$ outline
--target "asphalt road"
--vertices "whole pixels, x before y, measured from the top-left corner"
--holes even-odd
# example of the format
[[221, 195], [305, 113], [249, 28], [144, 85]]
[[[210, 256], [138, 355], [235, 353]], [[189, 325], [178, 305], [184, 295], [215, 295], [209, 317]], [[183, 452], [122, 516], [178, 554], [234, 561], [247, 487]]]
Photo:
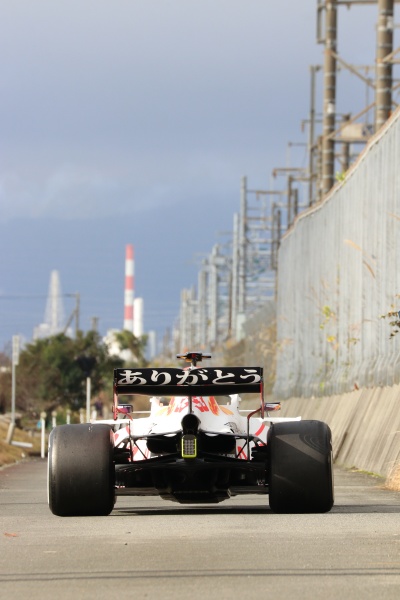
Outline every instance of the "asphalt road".
[[104, 599], [113, 598], [211, 599], [256, 598], [303, 599], [400, 600], [400, 494], [383, 490], [380, 481], [363, 474], [340, 471], [335, 472], [335, 507], [330, 513], [321, 515], [276, 515], [271, 512], [264, 497], [240, 497], [212, 507], [187, 507], [153, 498], [119, 498], [110, 517], [58, 518], [49, 513], [46, 496], [46, 463], [38, 459], [0, 470], [0, 598], [59, 600], [89, 598]]

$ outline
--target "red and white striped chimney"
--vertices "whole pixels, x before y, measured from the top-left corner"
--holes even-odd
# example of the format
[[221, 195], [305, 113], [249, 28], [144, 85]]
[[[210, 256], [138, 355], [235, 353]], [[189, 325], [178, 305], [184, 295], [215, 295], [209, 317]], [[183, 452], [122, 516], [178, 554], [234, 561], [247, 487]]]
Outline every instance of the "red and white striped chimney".
[[132, 244], [128, 244], [126, 247], [125, 272], [125, 281], [124, 304], [124, 323], [123, 328], [133, 333], [133, 321], [134, 317], [133, 313], [134, 293], [134, 250]]

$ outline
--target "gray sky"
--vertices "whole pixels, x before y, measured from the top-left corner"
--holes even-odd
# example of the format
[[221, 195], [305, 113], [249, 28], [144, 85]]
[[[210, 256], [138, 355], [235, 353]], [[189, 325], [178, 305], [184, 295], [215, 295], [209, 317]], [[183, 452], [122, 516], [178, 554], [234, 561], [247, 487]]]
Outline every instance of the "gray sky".
[[[233, 213], [238, 210], [240, 177], [246, 174], [252, 187], [271, 187], [271, 169], [287, 164], [287, 142], [305, 141], [299, 125], [309, 111], [309, 65], [322, 62], [322, 46], [316, 44], [316, 0], [13, 0], [2, 0], [0, 7], [0, 249], [3, 259], [0, 269], [0, 350], [15, 332], [30, 337], [34, 326], [44, 318], [45, 299], [9, 301], [7, 295], [46, 295], [51, 269], [59, 269], [64, 292], [81, 291], [84, 329], [89, 326], [89, 316], [99, 316], [101, 330], [122, 325], [124, 244], [133, 243], [136, 249], [136, 294], [145, 297], [145, 329], [165, 330], [178, 313], [180, 290], [197, 282], [196, 256], [210, 252], [218, 231], [231, 229]], [[339, 8], [339, 50], [350, 63], [374, 64], [376, 7]], [[354, 113], [364, 107], [365, 88], [349, 80], [353, 87]], [[349, 112], [349, 84], [341, 87], [338, 102]], [[292, 150], [290, 160], [304, 166], [304, 150]]]

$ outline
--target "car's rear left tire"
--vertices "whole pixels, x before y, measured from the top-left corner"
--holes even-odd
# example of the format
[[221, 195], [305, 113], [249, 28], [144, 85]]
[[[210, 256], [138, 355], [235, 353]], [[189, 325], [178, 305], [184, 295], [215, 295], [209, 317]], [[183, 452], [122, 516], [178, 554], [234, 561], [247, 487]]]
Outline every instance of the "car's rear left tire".
[[58, 426], [53, 429], [49, 437], [48, 470], [48, 500], [51, 511], [57, 516], [108, 515], [113, 509], [115, 497], [115, 469], [113, 461], [114, 440], [111, 428], [106, 424], [83, 424]]
[[332, 449], [331, 432], [329, 426], [321, 421], [309, 420], [272, 424], [268, 433], [268, 468], [269, 500], [270, 508], [277, 513], [322, 513], [327, 512], [332, 508], [334, 501], [332, 462]]

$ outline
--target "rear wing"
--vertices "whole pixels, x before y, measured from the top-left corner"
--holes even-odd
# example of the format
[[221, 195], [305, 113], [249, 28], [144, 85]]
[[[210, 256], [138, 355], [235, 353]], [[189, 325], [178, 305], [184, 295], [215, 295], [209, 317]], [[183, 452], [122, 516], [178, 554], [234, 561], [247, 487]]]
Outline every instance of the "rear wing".
[[259, 393], [263, 396], [263, 367], [219, 367], [217, 368], [192, 368], [188, 369], [168, 368], [114, 369], [114, 394], [117, 400], [118, 394], [134, 394], [154, 396], [213, 396], [246, 393]]

